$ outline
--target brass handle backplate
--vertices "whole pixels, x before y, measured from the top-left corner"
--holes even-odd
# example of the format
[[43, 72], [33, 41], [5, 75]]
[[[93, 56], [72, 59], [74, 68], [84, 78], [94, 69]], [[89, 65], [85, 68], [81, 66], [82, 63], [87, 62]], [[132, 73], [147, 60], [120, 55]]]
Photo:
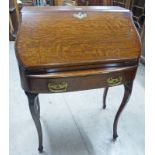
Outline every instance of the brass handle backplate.
[[122, 83], [122, 77], [120, 76], [116, 77], [109, 77], [107, 80], [108, 87], [109, 86], [114, 86], [118, 85]]
[[57, 83], [53, 82], [48, 83], [48, 88], [50, 92], [56, 93], [63, 92], [67, 91], [68, 83], [65, 81], [61, 82]]

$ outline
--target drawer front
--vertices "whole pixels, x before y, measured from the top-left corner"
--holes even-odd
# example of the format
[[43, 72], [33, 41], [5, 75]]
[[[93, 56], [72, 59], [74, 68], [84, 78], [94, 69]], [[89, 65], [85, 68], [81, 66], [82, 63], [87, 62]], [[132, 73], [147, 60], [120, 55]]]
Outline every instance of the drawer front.
[[127, 69], [122, 70], [118, 70], [116, 71], [97, 74], [89, 74], [81, 76], [73, 76], [65, 77], [61, 76], [61, 77], [42, 76], [27, 76], [27, 80], [26, 88], [23, 88], [27, 91], [33, 92], [36, 93], [56, 93], [67, 92], [85, 90], [99, 88], [107, 87], [111, 87], [125, 83], [130, 82], [128, 81], [134, 80], [136, 72], [136, 67], [132, 67]]

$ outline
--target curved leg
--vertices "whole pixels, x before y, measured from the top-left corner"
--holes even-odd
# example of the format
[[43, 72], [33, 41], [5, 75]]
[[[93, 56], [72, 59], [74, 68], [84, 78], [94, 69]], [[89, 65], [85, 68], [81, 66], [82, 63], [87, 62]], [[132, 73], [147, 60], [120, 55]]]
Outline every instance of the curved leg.
[[35, 106], [36, 114], [37, 112], [39, 119], [40, 117], [40, 105], [38, 96], [36, 96], [35, 101]]
[[123, 99], [121, 104], [115, 117], [115, 118], [113, 126], [113, 138], [115, 141], [118, 136], [117, 131], [117, 126], [120, 115], [128, 101], [130, 97], [132, 91], [133, 81], [132, 80], [131, 82], [124, 84], [124, 88], [125, 90]]
[[38, 150], [41, 152], [43, 151], [42, 138], [43, 140], [42, 135], [42, 130], [40, 121], [38, 113], [39, 113], [39, 107], [37, 106], [38, 107], [36, 111], [36, 105], [37, 105], [40, 103], [35, 101], [40, 101], [37, 99], [38, 95], [38, 94], [31, 93], [27, 92], [25, 92], [28, 98], [29, 104], [29, 108], [33, 119], [36, 127], [37, 129], [39, 142], [39, 146]]
[[107, 108], [106, 107], [106, 99], [107, 93], [109, 88], [107, 86], [104, 91], [103, 100], [103, 109]]

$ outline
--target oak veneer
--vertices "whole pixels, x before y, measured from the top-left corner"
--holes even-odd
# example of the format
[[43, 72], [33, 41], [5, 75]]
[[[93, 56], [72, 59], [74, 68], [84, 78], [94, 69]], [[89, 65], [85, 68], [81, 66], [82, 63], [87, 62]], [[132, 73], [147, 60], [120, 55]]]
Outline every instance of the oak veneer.
[[28, 97], [30, 110], [38, 132], [39, 144], [39, 151], [43, 151], [42, 138], [42, 131], [40, 121], [40, 109], [38, 95], [40, 93], [56, 93], [76, 91], [106, 87], [103, 98], [103, 108], [106, 108], [106, 98], [109, 86], [110, 87], [123, 84], [125, 89], [124, 97], [115, 118], [113, 128], [113, 138], [117, 139], [117, 126], [118, 120], [122, 111], [130, 97], [132, 90], [133, 81], [135, 77], [139, 60], [141, 49], [140, 39], [133, 23], [131, 12], [120, 7], [25, 7], [22, 11], [22, 21], [18, 33], [16, 41], [16, 54], [19, 66], [22, 87]]

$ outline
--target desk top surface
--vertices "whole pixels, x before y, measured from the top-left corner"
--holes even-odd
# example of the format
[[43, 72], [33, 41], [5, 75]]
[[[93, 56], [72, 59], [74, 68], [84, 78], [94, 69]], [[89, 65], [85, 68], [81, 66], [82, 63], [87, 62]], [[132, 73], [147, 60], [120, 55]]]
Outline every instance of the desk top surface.
[[139, 58], [141, 49], [140, 40], [132, 20], [131, 13], [127, 10], [120, 7], [25, 7], [22, 11], [22, 21], [17, 35], [16, 46], [16, 53], [18, 60], [19, 64], [28, 69], [41, 68], [52, 68], [56, 67], [93, 64], [111, 62], [130, 60]]

